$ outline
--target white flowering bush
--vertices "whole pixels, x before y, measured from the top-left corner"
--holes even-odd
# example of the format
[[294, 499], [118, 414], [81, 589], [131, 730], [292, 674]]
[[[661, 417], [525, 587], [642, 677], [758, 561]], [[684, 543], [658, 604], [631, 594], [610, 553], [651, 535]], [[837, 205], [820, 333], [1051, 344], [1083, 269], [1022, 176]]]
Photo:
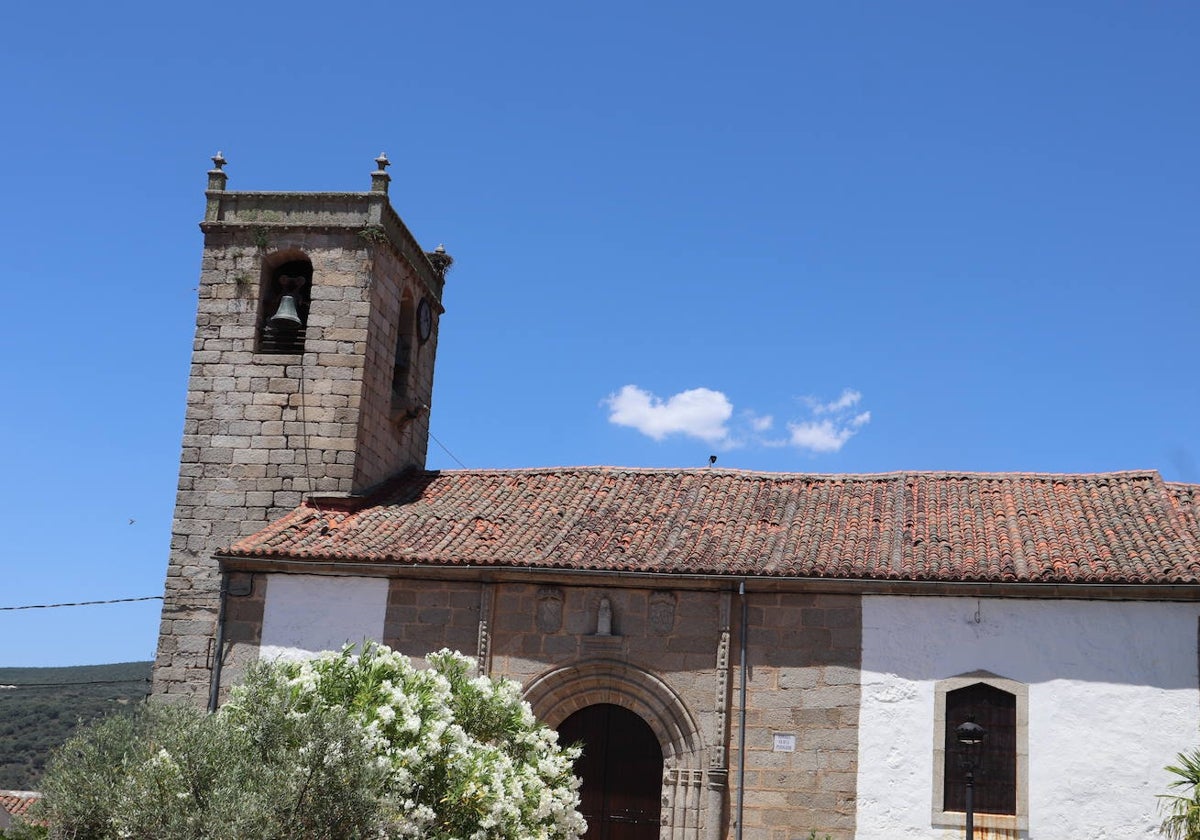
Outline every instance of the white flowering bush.
[[537, 722], [514, 682], [474, 676], [475, 661], [446, 649], [427, 657], [428, 668], [418, 669], [406, 657], [380, 645], [368, 644], [356, 653], [353, 647], [309, 661], [280, 664], [261, 670], [235, 692], [219, 713], [234, 727], [253, 734], [261, 705], [285, 698], [295, 716], [331, 709], [344, 710], [362, 727], [363, 736], [379, 770], [386, 773], [385, 836], [389, 838], [429, 838], [433, 840], [571, 840], [587, 829], [578, 812], [578, 782], [571, 769], [578, 750], [559, 748], [557, 733]]
[[135, 720], [104, 722], [83, 732], [62, 748], [43, 781], [44, 810], [52, 836], [80, 840], [136, 840], [167, 837], [189, 840], [331, 840], [422, 838], [441, 840], [575, 840], [587, 829], [578, 812], [578, 782], [571, 769], [578, 752], [558, 746], [557, 733], [537, 723], [514, 682], [476, 676], [473, 660], [446, 650], [427, 656], [428, 667], [420, 668], [384, 646], [371, 644], [305, 661], [257, 665], [214, 716], [181, 709], [149, 708]]

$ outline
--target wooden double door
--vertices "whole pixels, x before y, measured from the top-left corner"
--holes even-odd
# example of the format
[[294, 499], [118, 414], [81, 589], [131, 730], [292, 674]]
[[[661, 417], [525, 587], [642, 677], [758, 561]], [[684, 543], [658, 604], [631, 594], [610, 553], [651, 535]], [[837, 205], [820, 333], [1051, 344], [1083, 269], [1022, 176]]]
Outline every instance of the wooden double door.
[[610, 704], [596, 704], [575, 712], [558, 727], [561, 744], [582, 743], [583, 753], [574, 766], [581, 779], [581, 811], [588, 824], [585, 840], [659, 840], [663, 764], [661, 748], [652, 730], [638, 715], [622, 707]]

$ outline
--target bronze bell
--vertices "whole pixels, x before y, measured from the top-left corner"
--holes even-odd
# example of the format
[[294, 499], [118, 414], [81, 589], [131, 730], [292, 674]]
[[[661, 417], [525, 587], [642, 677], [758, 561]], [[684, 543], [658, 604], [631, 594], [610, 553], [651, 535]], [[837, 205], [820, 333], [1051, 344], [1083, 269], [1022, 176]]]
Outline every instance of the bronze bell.
[[276, 312], [270, 318], [268, 322], [273, 328], [290, 330], [299, 328], [302, 324], [293, 295], [288, 294], [282, 296]]

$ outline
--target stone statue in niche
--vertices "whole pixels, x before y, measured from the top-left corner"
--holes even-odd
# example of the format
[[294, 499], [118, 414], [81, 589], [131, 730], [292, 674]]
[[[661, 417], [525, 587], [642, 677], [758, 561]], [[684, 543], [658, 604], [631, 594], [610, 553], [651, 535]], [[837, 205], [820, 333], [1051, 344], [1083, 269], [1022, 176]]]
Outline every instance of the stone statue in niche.
[[563, 595], [562, 590], [554, 587], [542, 587], [537, 590], [536, 624], [539, 632], [546, 634], [555, 633], [561, 629], [562, 623], [562, 607]]
[[596, 636], [612, 636], [612, 605], [609, 598], [606, 596], [601, 598], [598, 607]]
[[673, 630], [676, 608], [676, 596], [672, 592], [656, 591], [651, 593], [649, 600], [649, 622], [652, 630], [659, 635], [669, 635]]

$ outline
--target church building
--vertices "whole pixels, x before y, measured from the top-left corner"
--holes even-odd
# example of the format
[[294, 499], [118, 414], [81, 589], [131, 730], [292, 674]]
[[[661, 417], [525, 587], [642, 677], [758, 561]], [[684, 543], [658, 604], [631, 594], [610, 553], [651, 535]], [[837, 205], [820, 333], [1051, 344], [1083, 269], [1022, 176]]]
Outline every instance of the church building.
[[[159, 697], [216, 707], [245, 663], [261, 657], [302, 656], [373, 638], [415, 658], [446, 646], [477, 658], [481, 673], [518, 679], [537, 717], [586, 749], [579, 765], [589, 840], [757, 840], [961, 838], [971, 795], [977, 837], [1032, 840], [1157, 837], [1157, 798], [1169, 779], [1162, 768], [1200, 737], [1200, 486], [1166, 482], [1154, 471], [1075, 475], [924, 472], [835, 475], [612, 467], [431, 471], [425, 469], [439, 324], [451, 255], [420, 246], [390, 204], [388, 162], [382, 154], [365, 193], [230, 192], [219, 152], [209, 173], [197, 321], [154, 691]], [[960, 742], [966, 722], [987, 732], [977, 745]]]

